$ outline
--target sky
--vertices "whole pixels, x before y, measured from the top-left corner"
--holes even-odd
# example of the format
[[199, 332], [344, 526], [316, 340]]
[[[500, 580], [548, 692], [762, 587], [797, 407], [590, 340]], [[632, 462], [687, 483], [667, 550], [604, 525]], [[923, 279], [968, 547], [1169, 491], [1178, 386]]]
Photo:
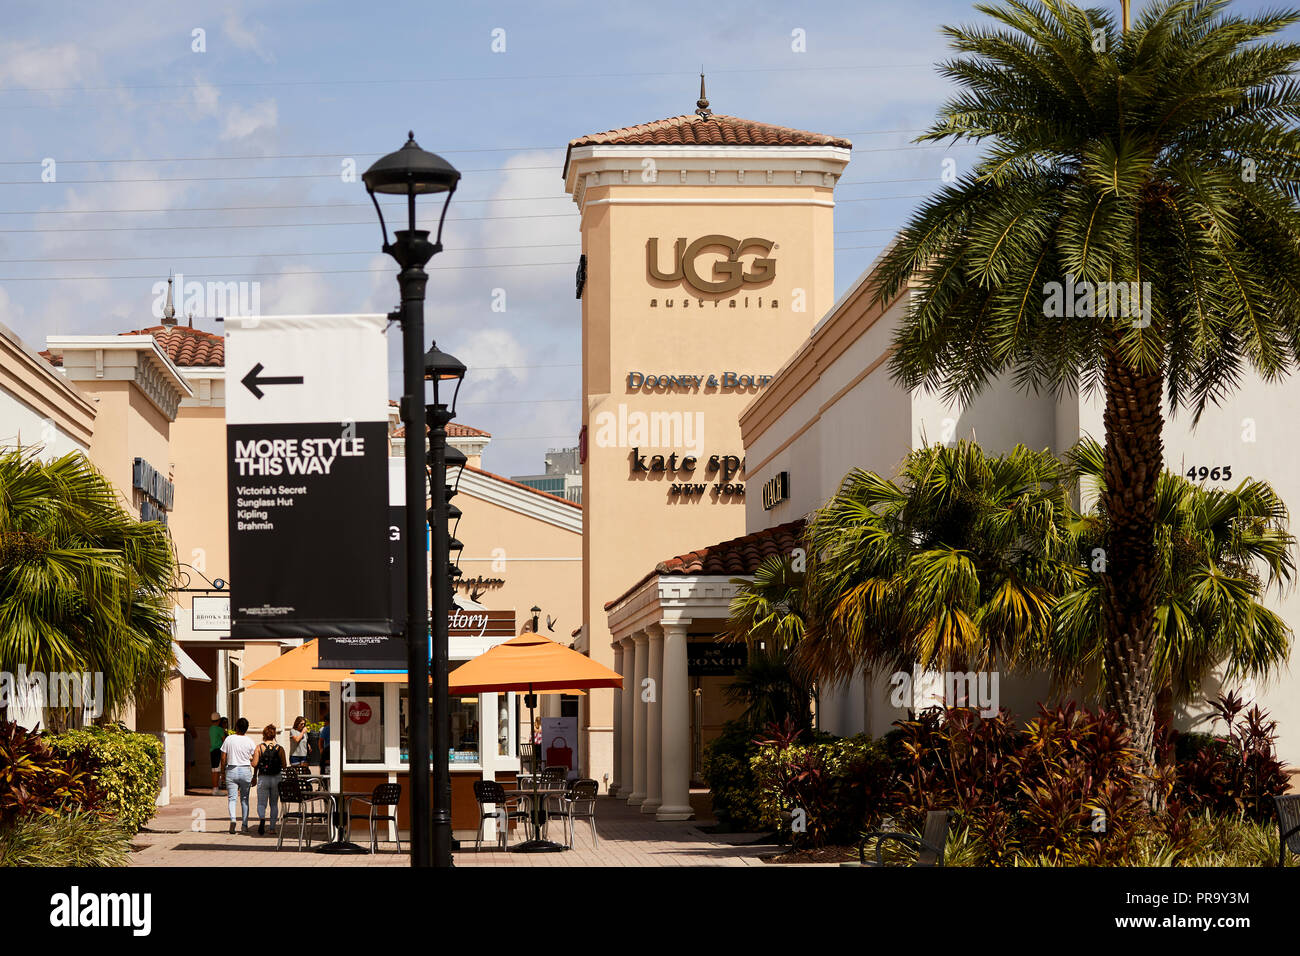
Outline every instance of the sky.
[[[560, 180], [565, 145], [577, 136], [693, 112], [702, 66], [713, 111], [850, 138], [854, 157], [836, 190], [836, 293], [850, 287], [921, 199], [938, 187], [946, 157], [962, 166], [976, 155], [972, 148], [913, 144], [952, 90], [933, 65], [947, 54], [941, 26], [981, 20], [967, 0], [815, 2], [497, 3], [192, 2], [54, 3], [8, 5], [0, 40], [0, 320], [38, 350], [50, 334], [104, 334], [155, 326], [156, 286], [174, 272], [188, 281], [257, 282], [262, 314], [389, 312], [398, 302], [395, 264], [379, 252], [380, 230], [358, 174], [414, 131], [420, 145], [443, 156], [463, 173], [443, 235], [445, 250], [431, 262], [426, 315], [429, 337], [469, 366], [456, 420], [493, 433], [483, 466], [504, 475], [540, 473], [546, 449], [574, 445], [580, 423], [580, 305], [574, 297], [579, 217]], [[392, 348], [390, 395], [400, 393], [400, 363]], [[193, 316], [195, 327], [221, 332], [204, 308]]]

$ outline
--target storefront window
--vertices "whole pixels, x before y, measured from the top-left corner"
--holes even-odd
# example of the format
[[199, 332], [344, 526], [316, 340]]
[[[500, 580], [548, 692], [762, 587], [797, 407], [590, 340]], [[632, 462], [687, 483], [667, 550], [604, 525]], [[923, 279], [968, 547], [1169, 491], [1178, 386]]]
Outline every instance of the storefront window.
[[[447, 756], [452, 764], [477, 764], [480, 760], [480, 742], [481, 728], [478, 697], [453, 695], [449, 698], [450, 750]], [[403, 685], [400, 690], [399, 702], [400, 742], [401, 762], [409, 762], [409, 685]], [[432, 713], [432, 700], [430, 700], [430, 710]], [[431, 753], [431, 760], [437, 756]]]
[[368, 682], [355, 684], [355, 699], [342, 701], [344, 731], [343, 742], [345, 763], [382, 763], [384, 759], [383, 727], [384, 723], [384, 688], [382, 684]]

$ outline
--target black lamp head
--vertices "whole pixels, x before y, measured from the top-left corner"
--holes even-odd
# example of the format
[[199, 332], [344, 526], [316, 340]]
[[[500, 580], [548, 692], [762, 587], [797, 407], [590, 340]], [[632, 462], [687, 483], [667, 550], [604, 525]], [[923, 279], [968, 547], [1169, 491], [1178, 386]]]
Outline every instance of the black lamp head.
[[412, 130], [408, 135], [408, 141], [398, 150], [385, 155], [370, 166], [362, 176], [367, 189], [373, 193], [408, 195], [453, 191], [462, 175], [444, 159], [436, 154], [424, 150], [415, 142]]
[[448, 470], [455, 468], [462, 468], [467, 464], [468, 460], [466, 456], [460, 449], [453, 445], [447, 444], [445, 452], [445, 463]]
[[411, 130], [408, 134], [408, 141], [398, 150], [381, 157], [361, 176], [379, 216], [386, 246], [387, 235], [382, 212], [379, 206], [376, 193], [408, 196], [408, 229], [414, 233], [416, 228], [415, 205], [414, 196], [423, 194], [448, 193], [440, 218], [435, 246], [441, 248], [441, 232], [451, 194], [455, 190], [461, 174], [442, 157], [424, 150], [416, 143]]
[[[467, 370], [465, 365], [453, 356], [440, 350], [435, 342], [424, 355], [424, 379], [433, 383], [433, 394], [434, 404], [449, 404], [449, 412], [454, 418], [456, 398]], [[444, 383], [455, 383], [450, 403], [445, 401]]]

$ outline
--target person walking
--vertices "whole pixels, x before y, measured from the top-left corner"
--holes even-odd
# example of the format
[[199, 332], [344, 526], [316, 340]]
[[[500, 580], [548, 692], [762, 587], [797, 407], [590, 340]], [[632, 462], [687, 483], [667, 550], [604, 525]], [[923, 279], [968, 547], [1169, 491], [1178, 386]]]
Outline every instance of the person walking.
[[262, 731], [262, 741], [254, 752], [251, 760], [254, 771], [254, 781], [257, 791], [257, 810], [259, 819], [258, 834], [263, 835], [266, 831], [266, 806], [269, 801], [271, 822], [270, 833], [274, 835], [277, 829], [279, 801], [279, 788], [286, 759], [285, 751], [276, 740], [277, 729], [274, 724], [268, 724]]
[[238, 814], [242, 807], [242, 831], [247, 833], [248, 825], [250, 792], [253, 775], [253, 755], [256, 744], [246, 736], [249, 724], [246, 718], [240, 717], [236, 723], [236, 732], [227, 737], [221, 747], [222, 765], [225, 775], [229, 805], [230, 826], [229, 832], [234, 833]]
[[222, 758], [221, 748], [226, 736], [226, 731], [221, 727], [222, 716], [217, 712], [212, 712], [211, 717], [211, 724], [209, 730], [210, 765], [212, 778], [213, 795], [219, 795], [221, 791], [220, 787]]
[[308, 763], [308, 736], [307, 723], [304, 716], [298, 716], [293, 723], [290, 733], [290, 763], [295, 765]]

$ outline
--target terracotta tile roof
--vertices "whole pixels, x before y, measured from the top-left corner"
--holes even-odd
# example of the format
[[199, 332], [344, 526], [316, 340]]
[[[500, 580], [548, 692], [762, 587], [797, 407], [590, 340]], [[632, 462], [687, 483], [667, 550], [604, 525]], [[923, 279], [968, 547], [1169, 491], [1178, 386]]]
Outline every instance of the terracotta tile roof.
[[747, 145], [770, 146], [831, 146], [851, 148], [851, 142], [843, 138], [726, 115], [714, 114], [705, 119], [694, 113], [584, 136], [570, 141], [570, 148], [589, 145]]
[[717, 575], [740, 576], [752, 575], [764, 559], [776, 555], [787, 555], [801, 545], [805, 521], [802, 518], [670, 558], [657, 564], [654, 569], [621, 595], [603, 605], [607, 610], [637, 590], [649, 580], [660, 575]]
[[701, 145], [794, 146], [827, 146], [851, 149], [853, 144], [848, 139], [721, 114], [712, 114], [706, 119], [696, 114], [687, 114], [594, 134], [589, 134], [570, 141], [562, 175], [566, 176], [573, 148], [592, 145], [662, 145], [666, 146]]
[[[463, 424], [452, 422], [446, 426], [447, 437], [480, 437], [491, 438], [491, 433]], [[392, 430], [391, 437], [401, 438], [405, 436], [405, 430], [404, 425], [398, 425]], [[390, 400], [390, 405], [396, 404]], [[426, 425], [426, 433], [428, 428]]]
[[123, 335], [150, 334], [156, 339], [161, 349], [176, 366], [183, 367], [222, 367], [224, 363], [224, 337], [187, 326], [159, 326], [119, 333]]

